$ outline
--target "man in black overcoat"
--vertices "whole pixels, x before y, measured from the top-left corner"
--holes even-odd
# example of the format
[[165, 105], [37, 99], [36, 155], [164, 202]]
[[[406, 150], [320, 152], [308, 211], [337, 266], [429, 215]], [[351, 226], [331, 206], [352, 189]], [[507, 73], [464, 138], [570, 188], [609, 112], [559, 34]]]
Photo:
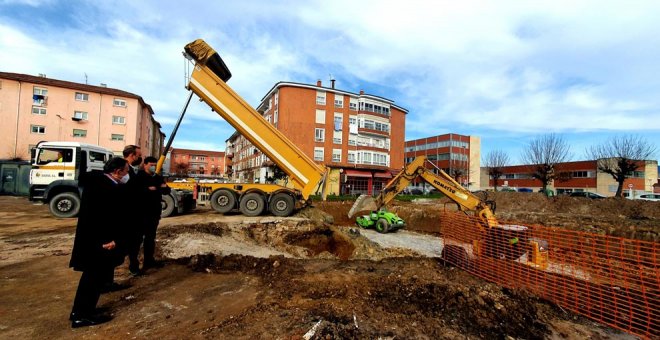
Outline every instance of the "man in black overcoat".
[[124, 205], [124, 194], [122, 190], [123, 185], [128, 179], [128, 163], [120, 157], [114, 157], [105, 164], [103, 173], [95, 172], [82, 174], [79, 183], [82, 188], [81, 204], [71, 258], [69, 265], [76, 271], [82, 272], [70, 316], [74, 328], [99, 324], [111, 320], [106, 316], [96, 314], [96, 308], [103, 285], [107, 280], [108, 274], [114, 272], [114, 268], [122, 262], [125, 255], [126, 242], [123, 229], [121, 210]]
[[135, 145], [127, 145], [122, 152], [125, 160], [129, 163], [129, 180], [126, 187], [126, 194], [125, 199], [127, 209], [124, 210], [127, 212], [124, 222], [124, 226], [127, 231], [127, 235], [131, 240], [126, 250], [129, 260], [129, 272], [136, 276], [141, 274], [138, 256], [144, 227], [141, 223], [142, 203], [140, 200], [140, 187], [136, 181], [136, 177], [142, 163], [141, 148]]
[[[157, 261], [154, 256], [155, 250], [155, 243], [156, 233], [160, 218], [162, 207], [161, 203], [162, 197], [160, 196], [169, 194], [171, 190], [164, 181], [163, 177], [156, 173], [157, 158], [149, 156], [145, 158], [143, 166], [139, 171], [135, 179], [140, 191], [140, 200], [142, 205], [140, 213], [141, 217], [142, 234], [140, 235], [139, 240], [144, 242], [144, 255], [143, 270], [148, 268], [159, 267], [163, 264]], [[141, 241], [138, 245], [138, 251], [140, 245]]]

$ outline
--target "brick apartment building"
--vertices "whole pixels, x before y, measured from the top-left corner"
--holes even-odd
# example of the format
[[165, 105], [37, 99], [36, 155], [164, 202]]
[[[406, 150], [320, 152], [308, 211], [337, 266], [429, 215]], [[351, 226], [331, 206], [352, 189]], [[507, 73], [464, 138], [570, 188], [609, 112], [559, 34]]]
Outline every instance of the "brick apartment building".
[[[607, 196], [615, 195], [617, 188], [617, 182], [608, 174], [597, 171], [597, 160], [589, 160], [560, 163], [557, 167], [558, 171], [568, 173], [564, 180], [556, 180], [549, 186], [558, 194], [585, 191], [598, 193]], [[541, 181], [532, 178], [533, 169], [528, 164], [503, 167], [504, 176], [498, 180], [498, 188], [509, 187], [517, 190], [525, 188], [537, 191], [541, 188]], [[624, 190], [628, 190], [629, 185], [634, 192], [654, 192], [654, 187], [658, 182], [658, 162], [654, 160], [642, 161], [638, 170], [634, 172], [624, 183]], [[494, 188], [494, 182], [489, 176], [485, 167], [481, 173], [481, 181], [489, 186], [483, 186], [484, 190]]]
[[[433, 169], [434, 166], [441, 169], [468, 188], [480, 188], [481, 184], [480, 171], [480, 137], [462, 135], [450, 133], [446, 134], [412, 140], [405, 141], [405, 164], [412, 162], [418, 156], [425, 155], [432, 165], [428, 164], [426, 168]], [[419, 185], [421, 180], [414, 184]]]
[[[319, 80], [316, 85], [287, 82], [279, 82], [265, 95], [257, 109], [267, 121], [271, 123], [312, 159], [331, 168], [330, 177], [330, 193], [377, 193], [392, 176], [392, 172], [400, 170], [404, 166], [403, 151], [405, 131], [405, 117], [407, 110], [394, 104], [392, 100], [373, 95], [365, 94], [363, 90], [358, 94], [335, 89], [333, 80], [331, 87], [323, 87]], [[246, 182], [264, 182], [273, 175], [274, 167], [272, 162], [239, 134], [235, 134], [227, 140], [227, 152], [231, 162], [231, 168], [234, 180]]]
[[192, 150], [188, 149], [172, 148], [168, 154], [168, 159], [163, 168], [167, 170], [167, 174], [173, 176], [183, 176], [213, 178], [222, 178], [226, 177], [226, 161], [225, 152], [202, 150]]
[[164, 135], [160, 130], [161, 126], [153, 117], [154, 113], [150, 105], [146, 104], [142, 97], [128, 92], [103, 86], [95, 86], [48, 78], [44, 75], [34, 76], [23, 74], [0, 72], [0, 116], [4, 124], [0, 124], [0, 159], [16, 159], [29, 160], [31, 150], [39, 141], [63, 141], [80, 142], [99, 145], [107, 148], [119, 155], [127, 144], [139, 145], [145, 155], [159, 155], [163, 145]]

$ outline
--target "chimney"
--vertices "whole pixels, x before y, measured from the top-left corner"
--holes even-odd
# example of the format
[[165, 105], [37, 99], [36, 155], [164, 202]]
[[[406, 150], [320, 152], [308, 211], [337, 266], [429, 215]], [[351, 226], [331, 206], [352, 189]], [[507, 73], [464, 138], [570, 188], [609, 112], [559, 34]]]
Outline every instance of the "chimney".
[[320, 87], [322, 86], [322, 82], [319, 78], [319, 80], [317, 80], [317, 86]]
[[359, 94], [362, 95], [364, 95], [364, 90], [360, 90]]
[[100, 83], [100, 87], [107, 87], [107, 84], [105, 83]]
[[335, 89], [335, 79], [331, 79], [331, 88], [334, 89]]

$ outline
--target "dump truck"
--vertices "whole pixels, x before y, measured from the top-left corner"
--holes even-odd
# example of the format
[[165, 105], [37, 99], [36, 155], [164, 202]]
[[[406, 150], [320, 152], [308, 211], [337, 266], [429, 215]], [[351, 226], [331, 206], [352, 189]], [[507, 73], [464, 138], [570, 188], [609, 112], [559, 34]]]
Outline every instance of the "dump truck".
[[287, 187], [275, 184], [255, 183], [210, 183], [200, 184], [172, 183], [171, 187], [178, 190], [183, 185], [197, 192], [203, 191], [210, 196], [210, 205], [216, 212], [225, 213], [237, 210], [247, 216], [257, 216], [267, 211], [276, 216], [289, 216], [296, 210], [309, 204], [311, 194], [320, 192], [325, 198], [327, 169], [324, 165], [316, 163], [263, 117], [232, 89], [226, 82], [231, 78], [231, 73], [217, 52], [200, 38], [186, 45], [184, 49], [184, 55], [195, 64], [186, 88], [191, 92], [158, 163], [157, 172], [161, 169], [167, 153], [193, 94], [205, 103], [269, 158], [286, 174], [293, 187]]
[[[461, 258], [467, 261], [471, 258], [483, 256], [513, 260], [519, 259], [522, 255], [527, 254], [525, 264], [543, 269], [547, 267], [548, 255], [547, 244], [542, 240], [530, 238], [526, 227], [517, 225], [505, 225], [499, 224], [494, 214], [495, 202], [479, 198], [464, 187], [445, 172], [437, 167], [427, 160], [426, 156], [419, 156], [409, 163], [386, 185], [377, 197], [362, 195], [358, 197], [348, 213], [349, 219], [361, 212], [368, 211], [368, 214], [358, 217], [358, 226], [366, 219], [373, 220], [373, 216], [379, 217], [385, 212], [384, 206], [390, 202], [417, 178], [421, 178], [427, 182], [456, 204], [459, 211], [475, 215], [477, 223], [476, 228], [481, 232], [479, 239], [473, 240], [471, 244], [457, 242], [445, 244], [441, 255], [446, 258]], [[378, 221], [380, 232], [390, 230], [387, 220], [382, 219]], [[425, 165], [430, 164], [430, 169]]]

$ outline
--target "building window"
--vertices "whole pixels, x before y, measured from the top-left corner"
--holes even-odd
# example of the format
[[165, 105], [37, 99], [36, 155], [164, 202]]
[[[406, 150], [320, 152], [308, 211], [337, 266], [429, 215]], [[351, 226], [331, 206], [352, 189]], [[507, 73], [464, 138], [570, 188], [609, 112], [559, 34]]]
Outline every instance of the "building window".
[[124, 139], [124, 135], [122, 134], [112, 134], [111, 136], [111, 140], [116, 141], [123, 141]]
[[37, 95], [46, 96], [48, 95], [48, 90], [45, 88], [34, 87], [33, 90], [33, 95]]
[[324, 142], [325, 136], [325, 130], [322, 128], [315, 128], [315, 142]]
[[347, 162], [353, 164], [356, 162], [355, 156], [355, 152], [351, 151], [348, 152]]
[[317, 91], [316, 102], [316, 104], [321, 105], [325, 105], [326, 103], [326, 94], [325, 92]]
[[348, 145], [352, 146], [356, 146], [357, 144], [356, 139], [357, 141], [357, 136], [349, 135], [348, 141]]
[[338, 117], [337, 114], [335, 114], [334, 119], [334, 130], [337, 131], [342, 131], [343, 119], [340, 113]]
[[343, 108], [343, 96], [335, 96], [334, 106], [337, 108]]
[[316, 117], [315, 122], [318, 124], [325, 124], [325, 117], [326, 115], [324, 110], [316, 110]]
[[36, 105], [42, 106], [46, 104], [46, 100], [48, 92], [48, 90], [44, 88], [34, 87], [33, 90], [33, 104]]
[[116, 125], [124, 125], [125, 123], [125, 117], [121, 116], [112, 116], [112, 123]]
[[82, 129], [73, 129], [73, 137], [86, 137], [87, 135], [87, 131]]
[[46, 133], [45, 132], [45, 126], [33, 125], [31, 125], [30, 130], [31, 128], [31, 133], [42, 134]]
[[278, 119], [279, 118], [278, 116], [278, 112], [277, 108], [274, 112], [273, 119], [273, 124], [276, 128], [277, 127]]
[[340, 131], [333, 131], [333, 143], [336, 144], [342, 144], [342, 132]]
[[324, 149], [321, 147], [315, 147], [314, 152], [314, 160], [317, 161], [323, 161], [324, 159]]
[[341, 162], [341, 149], [333, 149], [332, 160], [334, 162]]
[[127, 107], [127, 104], [125, 100], [116, 98], [113, 101], [113, 106], [122, 107]]
[[42, 115], [46, 115], [46, 108], [37, 106], [33, 106], [32, 109], [32, 114]]
[[88, 118], [88, 113], [83, 111], [74, 111], [74, 113], [73, 118], [76, 120], [87, 120]]
[[349, 109], [355, 111], [357, 110], [357, 103], [351, 102], [349, 104]]
[[89, 99], [89, 94], [85, 93], [77, 92], [75, 94], [75, 100], [78, 101], [88, 101]]

